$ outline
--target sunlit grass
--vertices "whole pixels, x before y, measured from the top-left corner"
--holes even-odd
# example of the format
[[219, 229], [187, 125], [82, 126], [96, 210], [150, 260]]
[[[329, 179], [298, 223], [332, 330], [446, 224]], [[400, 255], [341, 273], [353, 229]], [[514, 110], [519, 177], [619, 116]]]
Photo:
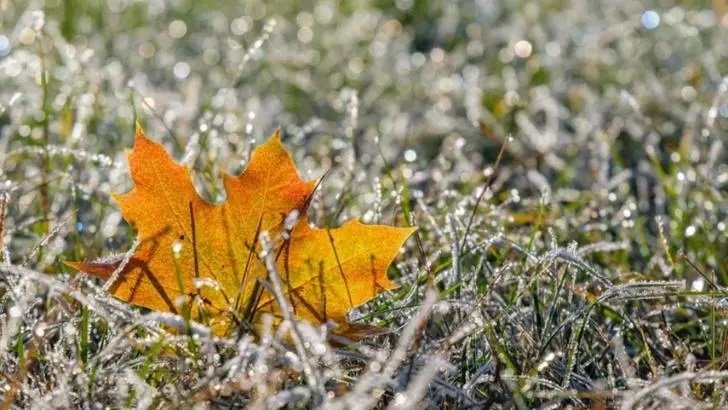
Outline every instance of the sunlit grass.
[[[728, 167], [725, 136], [728, 124], [728, 53], [725, 44], [726, 17], [701, 3], [505, 2], [397, 2], [393, 5], [319, 2], [309, 9], [288, 1], [231, 3], [186, 2], [0, 2], [0, 392], [10, 407], [191, 407], [204, 402], [212, 407], [519, 407], [724, 407], [728, 338], [725, 315], [728, 278]], [[348, 219], [419, 228], [388, 273], [400, 286], [352, 313], [351, 320], [382, 326], [387, 332], [359, 343], [343, 340], [304, 323], [264, 327], [261, 337], [213, 338], [206, 328], [178, 316], [144, 311], [109, 298], [100, 282], [67, 270], [62, 261], [119, 256], [132, 247], [136, 239], [109, 195], [130, 189], [125, 157], [137, 119], [179, 159], [191, 166], [200, 192], [215, 202], [224, 200], [220, 172], [241, 172], [255, 146], [279, 126], [305, 179], [327, 177], [309, 209], [309, 220], [320, 226], [335, 226]], [[288, 335], [292, 325], [302, 337], [298, 346]]]

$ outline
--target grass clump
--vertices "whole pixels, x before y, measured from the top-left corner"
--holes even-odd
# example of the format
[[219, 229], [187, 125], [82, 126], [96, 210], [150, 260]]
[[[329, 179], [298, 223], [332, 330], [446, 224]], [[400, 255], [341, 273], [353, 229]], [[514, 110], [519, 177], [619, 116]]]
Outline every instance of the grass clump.
[[[521, 407], [717, 408], [726, 406], [728, 243], [728, 172], [725, 136], [728, 125], [728, 49], [724, 40], [728, 17], [716, 1], [712, 9], [701, 3], [506, 2], [320, 2], [308, 6], [282, 1], [220, 4], [216, 2], [0, 2], [0, 391], [3, 407], [354, 407]], [[130, 188], [123, 151], [130, 147], [136, 119], [193, 169], [198, 187], [211, 200], [223, 200], [219, 171], [240, 172], [254, 147], [277, 126], [284, 127], [286, 139], [307, 179], [329, 173], [321, 195], [313, 200], [308, 218], [320, 226], [351, 219], [419, 227], [416, 240], [409, 241], [389, 275], [402, 286], [353, 313], [352, 318], [392, 330], [365, 342], [329, 341], [324, 330], [301, 323], [267, 327], [262, 337], [214, 338], [205, 327], [188, 328], [180, 317], [138, 310], [109, 297], [98, 282], [68, 270], [61, 262], [124, 253], [136, 240], [109, 195]], [[285, 327], [297, 326], [305, 343], [292, 346]]]

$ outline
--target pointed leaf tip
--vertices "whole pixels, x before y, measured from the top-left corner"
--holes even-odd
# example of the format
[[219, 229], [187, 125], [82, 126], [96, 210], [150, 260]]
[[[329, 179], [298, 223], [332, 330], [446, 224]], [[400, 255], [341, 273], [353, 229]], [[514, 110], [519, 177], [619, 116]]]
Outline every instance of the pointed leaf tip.
[[140, 122], [136, 120], [135, 125], [135, 135], [137, 136], [141, 135], [144, 136], [144, 131], [142, 126]]
[[[135, 124], [135, 131], [134, 144], [132, 150], [138, 147], [145, 142], [150, 141], [148, 137], [147, 137], [141, 124], [137, 121]], [[129, 153], [126, 154], [129, 155]]]
[[276, 128], [269, 138], [260, 146], [273, 146], [278, 148], [286, 152], [289, 152], [285, 148], [282, 143], [282, 133], [280, 127]]
[[280, 127], [277, 127], [274, 131], [270, 138], [273, 139], [280, 141], [282, 137], [281, 134], [282, 134], [281, 129]]

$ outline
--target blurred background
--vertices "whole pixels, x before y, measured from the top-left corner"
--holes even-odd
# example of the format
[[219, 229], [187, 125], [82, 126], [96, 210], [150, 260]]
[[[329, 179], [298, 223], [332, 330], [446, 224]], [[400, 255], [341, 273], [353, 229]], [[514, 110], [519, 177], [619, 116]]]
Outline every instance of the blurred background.
[[[179, 157], [194, 165], [214, 201], [224, 199], [217, 180], [221, 166], [233, 172], [241, 171], [253, 146], [281, 126], [308, 178], [333, 172], [326, 185], [340, 196], [351, 180], [368, 181], [362, 195], [350, 195], [350, 212], [361, 215], [376, 201], [397, 201], [399, 193], [385, 195], [366, 177], [393, 170], [416, 191], [430, 194], [454, 189], [470, 193], [481, 183], [499, 148], [509, 137], [500, 181], [523, 196], [540, 196], [560, 187], [593, 192], [619, 213], [626, 207], [650, 220], [657, 215], [672, 215], [665, 203], [675, 187], [659, 187], [666, 174], [686, 184], [704, 180], [726, 182], [725, 152], [722, 148], [727, 124], [728, 20], [724, 1], [603, 2], [599, 1], [322, 1], [318, 2], [80, 1], [0, 1], [0, 140], [6, 184], [17, 186], [19, 174], [27, 178], [56, 173], [64, 192], [75, 181], [80, 192], [91, 196], [97, 186], [104, 192], [127, 189], [123, 151], [131, 146], [133, 123], [138, 119]], [[75, 169], [46, 149], [85, 156], [113, 170]], [[717, 217], [680, 223], [677, 229], [702, 225], [724, 227], [726, 208], [713, 207]], [[112, 211], [103, 237], [112, 237], [121, 217]], [[100, 215], [81, 212], [78, 227], [93, 226]], [[11, 154], [31, 151], [40, 148], [34, 159]], [[40, 199], [48, 209], [52, 201], [48, 192]], [[56, 208], [69, 208], [61, 198]], [[36, 196], [31, 193], [23, 197], [30, 203]], [[328, 223], [346, 215], [335, 213]]]

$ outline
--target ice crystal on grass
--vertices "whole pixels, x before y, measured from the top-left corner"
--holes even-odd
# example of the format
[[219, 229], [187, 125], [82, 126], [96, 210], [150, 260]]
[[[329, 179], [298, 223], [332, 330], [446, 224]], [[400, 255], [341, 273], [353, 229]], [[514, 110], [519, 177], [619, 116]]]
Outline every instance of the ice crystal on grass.
[[[390, 5], [324, 2], [309, 6], [284, 1], [235, 3], [145, 2], [48, 2], [41, 12], [34, 2], [0, 0], [0, 363], [0, 399], [24, 407], [247, 407], [563, 407], [567, 405], [628, 408], [725, 406], [723, 373], [728, 206], [725, 138], [728, 123], [725, 31], [726, 11], [719, 5], [578, 2], [571, 4], [462, 2], [396, 2]], [[216, 339], [206, 328], [177, 315], [143, 312], [109, 297], [101, 283], [66, 271], [61, 261], [129, 256], [136, 245], [133, 230], [123, 222], [108, 195], [131, 188], [123, 152], [131, 146], [135, 119], [193, 169], [198, 188], [212, 201], [222, 201], [220, 172], [240, 173], [255, 146], [280, 126], [306, 179], [324, 178], [305, 215], [317, 226], [334, 226], [352, 217], [393, 225], [415, 224], [419, 230], [388, 273], [401, 286], [352, 313], [351, 318], [386, 331], [356, 344], [292, 319], [251, 332], [242, 322], [240, 334]], [[265, 284], [280, 297], [281, 279], [273, 273]], [[288, 215], [286, 225], [303, 215]]]

